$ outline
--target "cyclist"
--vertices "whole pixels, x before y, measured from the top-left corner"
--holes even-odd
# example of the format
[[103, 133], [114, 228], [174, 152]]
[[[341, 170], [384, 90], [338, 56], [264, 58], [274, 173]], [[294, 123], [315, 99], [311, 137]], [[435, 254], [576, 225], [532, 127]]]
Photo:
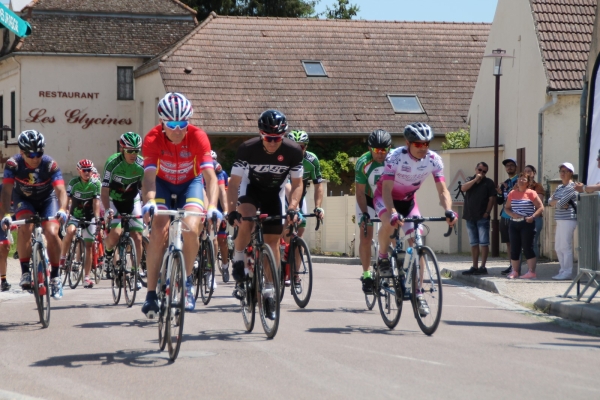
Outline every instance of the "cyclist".
[[[18, 144], [21, 152], [8, 159], [5, 166], [1, 199], [2, 212], [6, 215], [2, 220], [1, 224], [4, 229], [11, 224], [11, 218], [8, 214], [12, 198], [15, 205], [16, 219], [27, 219], [37, 213], [42, 217], [49, 217], [56, 216], [59, 221], [47, 221], [42, 224], [44, 234], [47, 241], [47, 249], [51, 267], [51, 294], [53, 298], [58, 299], [62, 298], [62, 283], [59, 277], [59, 263], [61, 247], [61, 241], [58, 234], [59, 222], [66, 222], [67, 195], [62, 175], [58, 164], [49, 156], [44, 154], [45, 140], [42, 134], [34, 130], [25, 130], [18, 136]], [[17, 246], [20, 259], [22, 273], [20, 285], [24, 290], [31, 290], [31, 279], [30, 268], [32, 223], [18, 227]]]
[[[406, 217], [421, 216], [415, 198], [416, 192], [429, 174], [433, 176], [440, 200], [440, 204], [446, 213], [447, 223], [452, 227], [456, 222], [456, 215], [451, 209], [451, 198], [445, 183], [443, 172], [443, 163], [440, 155], [428, 149], [433, 136], [433, 132], [429, 125], [417, 122], [406, 126], [404, 130], [404, 136], [406, 140], [406, 146], [400, 147], [387, 156], [382, 177], [378, 181], [374, 201], [375, 210], [382, 222], [378, 235], [379, 244], [378, 267], [382, 277], [391, 276], [391, 270], [387, 252], [390, 242], [390, 237], [395, 227], [402, 226], [406, 235], [414, 230], [413, 223], [403, 223], [402, 219]], [[418, 306], [419, 312], [422, 316], [429, 314], [429, 308], [421, 293], [417, 293]], [[411, 238], [408, 245], [412, 245]]]
[[[284, 114], [276, 110], [266, 110], [259, 116], [258, 123], [260, 137], [251, 139], [241, 144], [237, 151], [236, 160], [233, 165], [228, 193], [228, 209], [231, 210], [228, 216], [229, 224], [240, 227], [236, 238], [232, 272], [233, 277], [239, 285], [244, 279], [247, 272], [244, 268], [244, 250], [250, 241], [253, 224], [248, 221], [240, 222], [241, 217], [255, 216], [259, 207], [262, 214], [285, 215], [285, 184], [289, 174], [292, 186], [289, 205], [287, 209], [287, 218], [290, 223], [298, 221], [298, 206], [302, 191], [302, 151], [296, 143], [285, 137], [288, 124]], [[276, 269], [280, 267], [279, 238], [283, 230], [283, 220], [281, 221], [269, 221], [264, 223], [264, 240], [271, 248], [275, 257]], [[270, 319], [275, 319], [275, 303], [273, 297], [273, 284], [266, 283], [266, 297], [267, 314]], [[239, 299], [237, 290], [233, 292]], [[270, 276], [265, 277], [269, 280], [274, 278]]]
[[[77, 164], [79, 177], [72, 178], [67, 187], [67, 195], [70, 199], [70, 215], [76, 219], [97, 222], [99, 222], [100, 214], [100, 195], [101, 185], [99, 181], [91, 177], [93, 165], [93, 161], [86, 159], [82, 159]], [[84, 288], [92, 288], [94, 283], [89, 276], [92, 265], [91, 249], [96, 235], [96, 224], [91, 224], [82, 230], [86, 255], [84, 259]], [[66, 234], [62, 243], [62, 249], [60, 261], [60, 267], [64, 268], [66, 255], [69, 250], [79, 222], [74, 220], [68, 219], [66, 230]]]
[[[0, 229], [0, 277], [1, 281], [0, 286], [0, 291], [4, 292], [10, 290], [11, 284], [7, 280], [7, 260], [10, 248], [10, 243], [7, 235], [11, 234], [9, 230]], [[2, 189], [2, 185], [0, 183], [0, 193]]]
[[[110, 232], [105, 241], [105, 258], [109, 264], [114, 255], [114, 249], [121, 233], [121, 225], [120, 214], [126, 214], [141, 215], [141, 208], [140, 189], [144, 175], [143, 160], [139, 155], [142, 144], [142, 138], [135, 132], [128, 132], [121, 135], [119, 142], [120, 152], [111, 155], [105, 163], [101, 194], [101, 198], [106, 217], [111, 220], [110, 225]], [[138, 261], [141, 256], [141, 233], [143, 229], [143, 223], [141, 218], [133, 218], [129, 220], [130, 234], [135, 244]], [[141, 289], [141, 282], [138, 281], [137, 289]]]
[[[157, 109], [161, 122], [148, 133], [143, 141], [144, 169], [143, 193], [146, 203], [141, 212], [144, 216], [152, 209], [170, 209], [171, 194], [177, 194], [177, 202], [175, 209], [183, 208], [187, 210], [202, 212], [207, 209], [207, 218], [211, 219], [213, 215], [222, 218], [216, 207], [218, 196], [217, 181], [212, 160], [210, 143], [205, 131], [188, 123], [194, 111], [191, 102], [180, 93], [167, 93], [159, 103]], [[152, 319], [159, 309], [156, 287], [161, 263], [168, 236], [169, 216], [154, 216], [147, 254], [147, 296], [141, 311]], [[183, 234], [184, 241], [183, 252], [186, 263], [186, 310], [190, 311], [196, 308], [191, 276], [193, 265], [199, 246], [198, 241], [201, 217], [189, 216], [183, 220], [188, 229]], [[206, 183], [206, 190], [209, 202], [207, 208], [203, 200], [203, 186], [199, 175], [201, 171]]]
[[363, 270], [362, 283], [362, 290], [366, 293], [372, 293], [373, 280], [370, 269], [371, 251], [371, 245], [373, 237], [373, 223], [371, 219], [377, 217], [374, 208], [373, 197], [377, 187], [377, 183], [382, 175], [384, 168], [384, 161], [391, 148], [392, 140], [391, 135], [386, 131], [382, 129], [376, 129], [368, 136], [367, 143], [369, 147], [369, 151], [363, 154], [358, 160], [355, 167], [356, 203], [356, 216], [360, 216], [359, 224], [363, 230], [366, 223], [367, 233], [366, 237], [361, 231], [359, 246], [359, 253]]
[[[320, 162], [315, 154], [306, 150], [309, 142], [309, 136], [304, 130], [293, 130], [288, 134], [288, 138], [299, 144], [303, 152], [303, 185], [302, 196], [300, 202], [300, 209], [302, 214], [308, 214], [308, 209], [307, 202], [305, 198], [306, 194], [311, 182], [314, 184], [314, 201], [315, 207], [313, 211], [321, 221], [324, 217], [324, 211], [322, 207], [323, 195], [322, 177], [321, 173]], [[298, 236], [302, 238], [306, 225], [306, 219], [303, 218], [298, 230]], [[287, 254], [289, 250], [289, 236], [283, 235], [285, 242], [286, 240], [285, 258], [287, 258]], [[290, 274], [286, 269], [285, 283], [286, 287], [290, 285]], [[296, 277], [295, 285], [300, 289], [300, 278]], [[288, 194], [292, 186], [288, 183], [286, 186], [286, 193]], [[299, 264], [299, 259], [297, 265]]]

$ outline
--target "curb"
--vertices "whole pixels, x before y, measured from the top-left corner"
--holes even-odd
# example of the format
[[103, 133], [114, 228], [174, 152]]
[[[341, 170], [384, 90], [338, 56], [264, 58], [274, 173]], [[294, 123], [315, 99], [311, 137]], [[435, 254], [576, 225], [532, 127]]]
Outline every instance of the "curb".
[[474, 287], [494, 293], [501, 294], [496, 285], [493, 281], [472, 276], [468, 275], [462, 275], [462, 271], [451, 270], [443, 268], [441, 272], [442, 275], [447, 276], [449, 275], [452, 279], [460, 281]]
[[552, 315], [577, 322], [579, 322], [598, 327], [600, 327], [600, 308], [597, 308], [589, 304], [568, 298], [556, 297], [538, 299], [534, 304], [537, 310]]
[[317, 256], [310, 256], [313, 263], [337, 264], [350, 265], [361, 265], [361, 262], [359, 258], [343, 257], [339, 257]]

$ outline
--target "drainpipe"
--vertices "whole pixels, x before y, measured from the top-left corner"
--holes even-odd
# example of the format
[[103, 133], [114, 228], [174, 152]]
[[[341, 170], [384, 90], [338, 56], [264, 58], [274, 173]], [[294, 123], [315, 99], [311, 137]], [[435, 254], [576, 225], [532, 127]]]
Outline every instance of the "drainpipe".
[[588, 82], [586, 78], [586, 74], [584, 73], [582, 78], [583, 82], [583, 90], [580, 101], [580, 121], [579, 144], [579, 182], [586, 182], [588, 173], [587, 168], [586, 150], [587, 136], [587, 116], [588, 86]]
[[543, 179], [544, 179], [542, 166], [543, 156], [543, 113], [548, 109], [556, 104], [558, 95], [557, 92], [551, 92], [552, 99], [548, 102], [539, 110], [538, 117], [538, 169], [540, 181], [543, 185]]

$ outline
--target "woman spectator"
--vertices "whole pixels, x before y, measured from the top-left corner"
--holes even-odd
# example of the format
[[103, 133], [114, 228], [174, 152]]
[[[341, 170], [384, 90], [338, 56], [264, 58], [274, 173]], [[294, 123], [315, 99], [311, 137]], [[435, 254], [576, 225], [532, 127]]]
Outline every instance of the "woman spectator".
[[557, 190], [550, 198], [548, 204], [556, 209], [555, 214], [556, 225], [555, 244], [555, 250], [557, 254], [560, 265], [560, 272], [551, 279], [557, 280], [568, 280], [572, 279], [573, 260], [573, 237], [577, 222], [575, 203], [577, 196], [575, 189], [575, 184], [572, 179], [574, 172], [574, 166], [570, 163], [564, 163], [559, 166], [559, 171], [562, 184], [558, 186]]
[[536, 279], [536, 257], [533, 247], [535, 232], [535, 218], [541, 215], [543, 211], [543, 204], [535, 191], [529, 188], [533, 179], [523, 171], [518, 176], [517, 184], [512, 191], [508, 194], [505, 210], [511, 218], [509, 226], [509, 234], [511, 249], [511, 255], [512, 272], [506, 276], [509, 279], [514, 279], [519, 277], [520, 262], [520, 257], [522, 250], [525, 255], [529, 270], [526, 274], [521, 276], [522, 279]]
[[[545, 191], [542, 185], [535, 181], [536, 169], [533, 165], [528, 165], [524, 167], [524, 172], [532, 178], [532, 182], [529, 188], [535, 191], [543, 204], [545, 196]], [[543, 226], [543, 217], [541, 214], [535, 218], [535, 227], [536, 231], [534, 239], [534, 251], [537, 259], [539, 259], [540, 255], [539, 239]]]

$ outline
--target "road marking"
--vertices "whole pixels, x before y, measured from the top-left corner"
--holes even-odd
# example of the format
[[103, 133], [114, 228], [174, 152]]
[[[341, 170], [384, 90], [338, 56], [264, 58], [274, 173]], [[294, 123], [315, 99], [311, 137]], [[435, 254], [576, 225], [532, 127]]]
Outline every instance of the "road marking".
[[343, 347], [354, 350], [361, 350], [361, 351], [382, 356], [397, 358], [405, 360], [419, 362], [428, 364], [433, 365], [443, 366], [447, 366], [447, 365], [439, 362], [421, 359], [406, 356], [402, 356], [388, 353], [384, 353], [351, 346], [342, 345], [339, 347]]
[[520, 344], [513, 347], [530, 349], [549, 350], [566, 350], [570, 351], [577, 350], [596, 350], [594, 351], [600, 350], [600, 347], [591, 345], [575, 345], [553, 344]]
[[6, 391], [2, 390], [0, 390], [0, 400], [30, 400], [40, 399], [41, 398], [32, 397], [13, 392]]

